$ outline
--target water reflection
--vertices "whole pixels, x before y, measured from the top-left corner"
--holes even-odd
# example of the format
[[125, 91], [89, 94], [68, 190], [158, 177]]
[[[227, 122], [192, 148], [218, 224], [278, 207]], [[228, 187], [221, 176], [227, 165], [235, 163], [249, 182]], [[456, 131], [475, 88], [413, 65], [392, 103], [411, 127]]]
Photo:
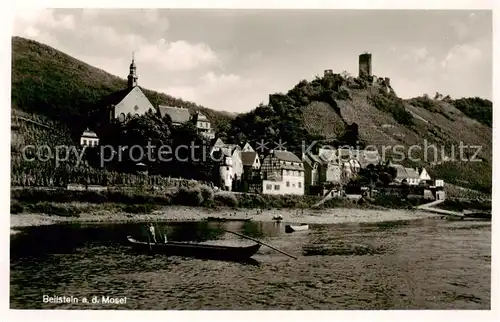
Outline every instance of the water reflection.
[[[147, 241], [149, 236], [147, 227], [147, 223], [131, 223], [109, 224], [98, 223], [94, 224], [66, 224], [24, 228], [21, 233], [11, 236], [11, 257], [36, 256], [42, 256], [46, 254], [69, 254], [82, 247], [93, 247], [102, 246], [115, 247], [128, 245], [126, 237], [131, 235], [140, 240]], [[198, 222], [154, 222], [157, 238], [163, 234], [167, 235], [168, 240], [186, 242], [202, 242], [232, 239], [242, 240], [243, 238], [225, 232], [228, 230], [238, 232], [247, 236], [258, 239], [276, 236], [283, 233], [284, 225], [271, 222], [243, 222], [239, 221], [217, 222], [202, 221]]]
[[[283, 227], [288, 223], [223, 222], [156, 223], [157, 227], [166, 231], [169, 239], [197, 241], [221, 240], [234, 242], [242, 238], [224, 231], [231, 230], [262, 240], [286, 252], [298, 256], [295, 261], [264, 246], [249, 262], [212, 261], [192, 258], [156, 256], [147, 254], [132, 254], [126, 240], [126, 235], [145, 236], [145, 223], [65, 225], [28, 228], [18, 235], [11, 236], [10, 293], [10, 304], [13, 309], [216, 309], [456, 309], [490, 309], [491, 249], [491, 226], [462, 222], [413, 221], [408, 223], [312, 225], [309, 231], [286, 234]], [[83, 296], [98, 295], [127, 296], [127, 305], [118, 307], [69, 305], [43, 303], [40, 299], [43, 294]]]

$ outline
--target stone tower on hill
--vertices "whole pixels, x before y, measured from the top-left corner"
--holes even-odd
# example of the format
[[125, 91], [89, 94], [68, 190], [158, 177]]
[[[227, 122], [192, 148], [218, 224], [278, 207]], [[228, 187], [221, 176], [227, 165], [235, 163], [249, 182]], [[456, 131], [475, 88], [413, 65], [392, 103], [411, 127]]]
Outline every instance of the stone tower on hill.
[[359, 78], [366, 78], [371, 76], [372, 74], [372, 58], [371, 53], [364, 53], [360, 55], [359, 56]]

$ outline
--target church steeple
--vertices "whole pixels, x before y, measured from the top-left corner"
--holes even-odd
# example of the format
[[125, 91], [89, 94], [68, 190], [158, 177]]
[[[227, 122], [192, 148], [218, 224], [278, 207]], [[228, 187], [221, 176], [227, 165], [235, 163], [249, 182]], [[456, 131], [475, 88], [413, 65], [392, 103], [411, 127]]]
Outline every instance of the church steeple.
[[128, 79], [128, 88], [130, 88], [130, 89], [138, 85], [138, 78], [136, 72], [136, 66], [134, 60], [134, 52], [132, 56], [132, 61], [130, 65]]

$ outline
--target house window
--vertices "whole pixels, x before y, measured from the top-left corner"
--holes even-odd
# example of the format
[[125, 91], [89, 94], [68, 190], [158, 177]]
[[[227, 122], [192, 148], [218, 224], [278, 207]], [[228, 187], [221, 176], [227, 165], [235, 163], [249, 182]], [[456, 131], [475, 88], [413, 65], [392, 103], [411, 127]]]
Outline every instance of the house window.
[[279, 191], [280, 189], [280, 185], [275, 185], [274, 188], [274, 190]]
[[287, 181], [286, 184], [287, 187], [290, 187], [290, 182]]
[[83, 145], [87, 145], [87, 140], [84, 139], [83, 141]]
[[302, 188], [302, 186], [301, 182], [298, 182], [298, 188]]
[[272, 185], [271, 184], [267, 184], [266, 186], [266, 190], [272, 190]]

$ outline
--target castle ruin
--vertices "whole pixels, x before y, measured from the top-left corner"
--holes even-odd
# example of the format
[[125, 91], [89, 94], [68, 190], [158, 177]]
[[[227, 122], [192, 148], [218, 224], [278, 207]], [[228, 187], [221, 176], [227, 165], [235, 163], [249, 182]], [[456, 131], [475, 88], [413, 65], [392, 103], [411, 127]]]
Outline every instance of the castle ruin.
[[371, 53], [364, 53], [360, 55], [359, 56], [359, 73], [358, 77], [364, 79], [369, 78], [372, 74], [372, 58]]

